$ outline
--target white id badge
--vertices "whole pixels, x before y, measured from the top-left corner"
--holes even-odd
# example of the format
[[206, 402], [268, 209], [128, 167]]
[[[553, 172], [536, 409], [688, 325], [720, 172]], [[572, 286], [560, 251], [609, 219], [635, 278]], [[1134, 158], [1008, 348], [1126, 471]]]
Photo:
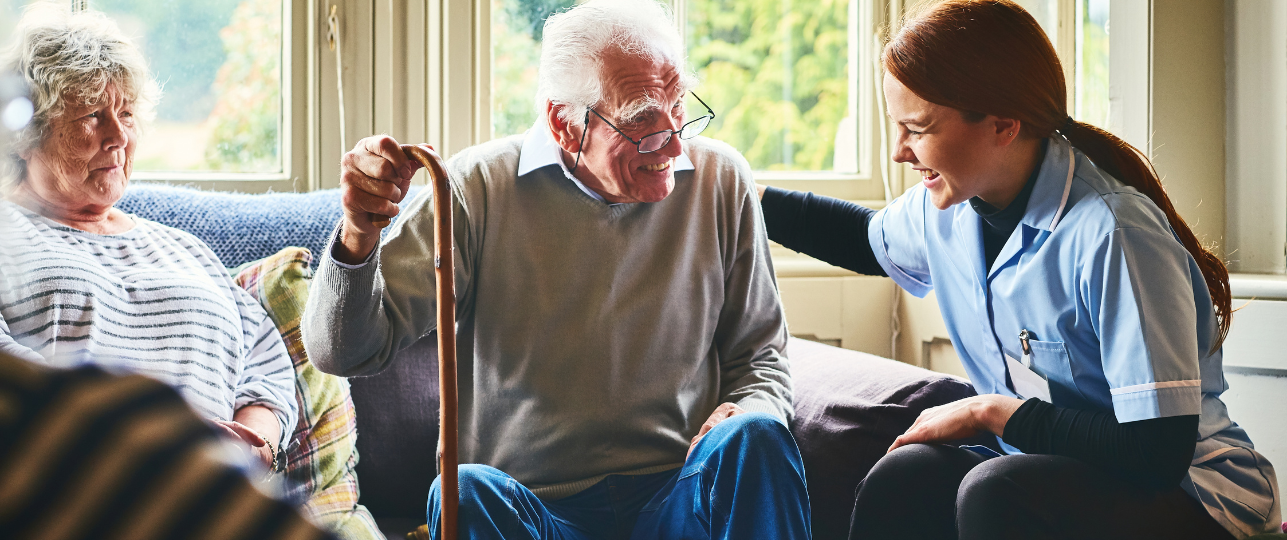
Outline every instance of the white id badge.
[[1016, 392], [1024, 399], [1037, 398], [1048, 403], [1052, 402], [1048, 381], [1043, 377], [1010, 356], [1005, 354], [1007, 366]]

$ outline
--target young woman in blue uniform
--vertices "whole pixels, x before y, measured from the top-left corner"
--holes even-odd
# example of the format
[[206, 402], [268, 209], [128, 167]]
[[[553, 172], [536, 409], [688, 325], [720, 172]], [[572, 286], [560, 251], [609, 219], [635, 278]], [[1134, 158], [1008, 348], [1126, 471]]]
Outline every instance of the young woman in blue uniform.
[[[950, 0], [909, 18], [883, 50], [884, 84], [889, 116], [899, 129], [893, 158], [919, 171], [924, 181], [880, 211], [810, 194], [762, 187], [762, 202], [770, 237], [783, 245], [861, 273], [888, 276], [917, 297], [934, 290], [956, 351], [980, 396], [925, 411], [858, 487], [850, 538], [1237, 538], [1277, 529], [1280, 513], [1273, 468], [1230, 417], [1218, 396], [1228, 388], [1222, 373], [1221, 343], [1228, 331], [1231, 313], [1227, 270], [1218, 257], [1202, 247], [1169, 201], [1152, 166], [1139, 151], [1109, 133], [1068, 117], [1063, 72], [1054, 50], [1033, 17], [1008, 0]], [[998, 436], [1005, 456], [941, 444], [986, 431]]]

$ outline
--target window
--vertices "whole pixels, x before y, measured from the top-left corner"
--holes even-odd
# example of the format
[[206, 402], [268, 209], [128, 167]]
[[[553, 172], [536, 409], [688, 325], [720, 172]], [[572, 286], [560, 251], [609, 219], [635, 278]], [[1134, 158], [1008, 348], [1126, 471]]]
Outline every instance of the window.
[[495, 138], [522, 133], [533, 125], [537, 117], [535, 100], [543, 25], [550, 14], [573, 5], [574, 0], [482, 0], [491, 2], [491, 136]]
[[[769, 179], [798, 178], [850, 180], [869, 172], [870, 148], [872, 130], [863, 123], [872, 123], [870, 74], [856, 70], [856, 59], [870, 53], [870, 0], [817, 0], [786, 2], [779, 0], [687, 0], [671, 2], [681, 20], [691, 67], [702, 81], [698, 92], [717, 114], [704, 135], [730, 143], [744, 154], [760, 176]], [[531, 127], [537, 116], [534, 104], [543, 22], [551, 13], [574, 5], [576, 0], [483, 0], [490, 4], [490, 44], [491, 136], [498, 137], [519, 133]], [[692, 101], [688, 110], [700, 110], [702, 106]]]
[[284, 173], [282, 144], [283, 121], [282, 64], [283, 49], [282, 2], [263, 2], [251, 0], [211, 0], [200, 2], [177, 0], [93, 0], [89, 5], [113, 18], [126, 34], [132, 36], [148, 60], [153, 74], [164, 90], [155, 121], [141, 139], [135, 158], [136, 172], [261, 173]]
[[[1104, 128], [1109, 127], [1109, 64], [1108, 31], [1109, 0], [1018, 0], [1020, 4], [1037, 20], [1053, 44], [1065, 68], [1066, 84], [1070, 94], [1069, 111], [1074, 118]], [[1060, 34], [1065, 29], [1072, 34], [1070, 40]]]
[[858, 95], [856, 65], [852, 53], [851, 40], [865, 41], [871, 33], [857, 29], [857, 0], [688, 0], [682, 3], [689, 60], [702, 82], [702, 96], [717, 114], [707, 135], [737, 147], [757, 171], [827, 171], [852, 174], [859, 172], [857, 129]]
[[1059, 0], [1018, 0], [1019, 4], [1032, 15], [1046, 33], [1053, 43], [1058, 43], [1057, 38], [1059, 27]]
[[1077, 4], [1076, 46], [1075, 111], [1073, 116], [1079, 120], [1104, 128], [1109, 127], [1109, 0], [1079, 0]]
[[[21, 15], [22, 9], [26, 2], [22, 0], [0, 0], [0, 36], [12, 36], [14, 28], [18, 19]], [[8, 46], [6, 44], [0, 46]]]
[[[307, 4], [301, 0], [280, 1], [226, 0], [191, 2], [184, 0], [55, 0], [76, 10], [93, 9], [105, 13], [139, 47], [162, 90], [156, 118], [140, 139], [135, 158], [133, 180], [173, 182], [209, 189], [232, 189], [249, 191], [305, 189], [313, 185], [309, 159], [307, 73]], [[30, 0], [0, 0], [0, 35], [8, 39]]]

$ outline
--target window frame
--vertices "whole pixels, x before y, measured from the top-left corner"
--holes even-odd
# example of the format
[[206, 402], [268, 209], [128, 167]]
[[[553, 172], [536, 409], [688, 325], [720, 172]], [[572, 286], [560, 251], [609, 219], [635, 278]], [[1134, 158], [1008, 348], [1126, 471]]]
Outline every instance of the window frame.
[[[299, 191], [306, 187], [305, 174], [309, 169], [308, 146], [307, 100], [295, 95], [295, 89], [305, 88], [308, 77], [307, 18], [295, 16], [310, 10], [309, 5], [303, 0], [281, 0], [282, 6], [281, 96], [282, 102], [281, 127], [279, 133], [279, 152], [282, 170], [276, 173], [185, 172], [179, 171], [134, 171], [130, 177], [131, 182], [183, 185], [210, 190], [231, 190], [253, 192], [274, 191]], [[70, 0], [72, 11], [80, 11], [92, 8], [88, 0]], [[146, 136], [139, 143], [147, 144]]]

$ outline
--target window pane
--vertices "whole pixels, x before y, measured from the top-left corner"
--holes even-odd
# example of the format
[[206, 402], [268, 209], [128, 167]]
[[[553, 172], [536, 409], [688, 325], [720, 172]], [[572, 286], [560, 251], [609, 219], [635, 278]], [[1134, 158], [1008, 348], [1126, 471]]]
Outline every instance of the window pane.
[[[688, 0], [686, 24], [689, 60], [703, 83], [697, 91], [717, 115], [704, 135], [725, 141], [741, 151], [756, 170], [820, 171], [855, 172], [857, 167], [856, 99], [850, 99], [855, 86], [850, 71], [849, 36], [855, 35], [856, 21], [848, 0]], [[700, 104], [689, 102], [688, 111], [702, 110]]]
[[280, 157], [282, 113], [281, 80], [282, 37], [281, 2], [246, 0], [93, 0], [90, 5], [112, 17], [127, 35], [132, 36], [149, 62], [152, 73], [164, 89], [156, 120], [142, 137], [135, 158], [135, 171], [153, 171], [274, 173], [283, 171]]
[[[20, 18], [23, 7], [27, 2], [26, 0], [0, 0], [0, 36], [11, 36], [18, 20]], [[8, 46], [11, 42], [11, 37], [5, 39], [3, 43], [0, 43], [0, 47]]]
[[1080, 0], [1077, 5], [1078, 11], [1076, 53], [1077, 57], [1076, 74], [1075, 119], [1107, 129], [1109, 125], [1109, 0]]
[[533, 125], [536, 119], [535, 101], [543, 24], [550, 14], [574, 5], [574, 0], [492, 0], [491, 13], [492, 18], [491, 41], [492, 138], [522, 133]]
[[1058, 0], [1017, 0], [1019, 4], [1032, 15], [1046, 33], [1047, 37], [1053, 44], [1057, 44], [1058, 14]]

